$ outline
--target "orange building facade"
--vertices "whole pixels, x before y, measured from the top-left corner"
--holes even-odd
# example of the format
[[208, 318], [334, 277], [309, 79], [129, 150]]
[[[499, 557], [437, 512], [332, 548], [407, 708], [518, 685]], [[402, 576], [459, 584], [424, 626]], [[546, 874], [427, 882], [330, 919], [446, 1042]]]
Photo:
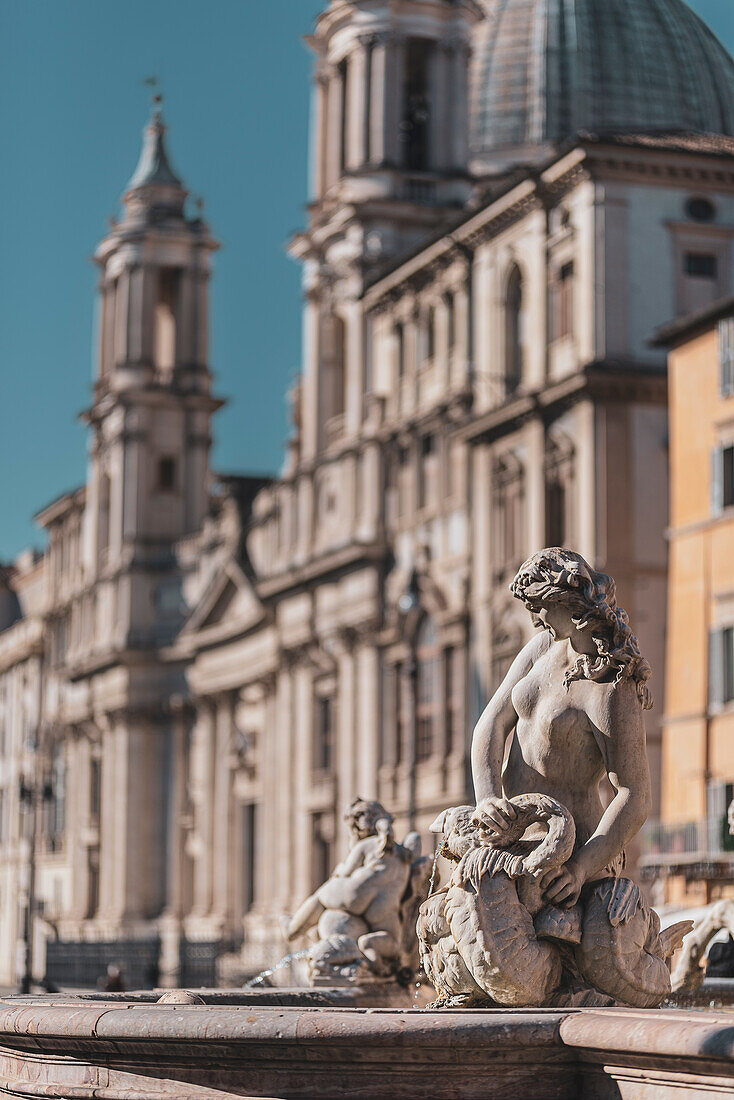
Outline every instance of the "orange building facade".
[[699, 905], [734, 893], [734, 837], [729, 836], [727, 809], [734, 796], [734, 298], [729, 298], [667, 327], [658, 334], [657, 343], [669, 346], [670, 488], [669, 569], [665, 716], [663, 721], [662, 822], [649, 828], [643, 862], [648, 878], [655, 881], [668, 904]]

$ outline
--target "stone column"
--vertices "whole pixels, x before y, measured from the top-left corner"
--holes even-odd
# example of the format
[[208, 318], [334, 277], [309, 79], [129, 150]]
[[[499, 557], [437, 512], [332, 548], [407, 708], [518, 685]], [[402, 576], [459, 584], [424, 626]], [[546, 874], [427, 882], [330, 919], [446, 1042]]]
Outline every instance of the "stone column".
[[114, 343], [115, 319], [115, 302], [116, 294], [114, 280], [106, 279], [102, 285], [102, 327], [101, 350], [101, 374], [105, 375], [110, 373], [114, 368], [115, 364]]
[[310, 816], [306, 797], [312, 769], [313, 720], [314, 716], [313, 683], [313, 673], [308, 666], [301, 665], [294, 670], [295, 722], [293, 745], [294, 757], [294, 769], [297, 780], [294, 786], [295, 803], [293, 807], [293, 838], [294, 870], [289, 907], [291, 911], [311, 892], [310, 837]]
[[132, 362], [139, 362], [143, 357], [143, 331], [144, 289], [145, 270], [139, 263], [130, 269], [129, 280], [129, 302], [128, 345], [127, 358]]
[[350, 435], [359, 431], [362, 420], [364, 386], [363, 381], [364, 353], [364, 318], [360, 302], [352, 302], [347, 306], [345, 340], [345, 423], [346, 429]]
[[117, 286], [115, 311], [114, 356], [115, 363], [123, 363], [128, 359], [129, 313], [130, 269], [124, 269], [118, 277]]
[[313, 120], [314, 136], [312, 174], [313, 197], [316, 201], [322, 197], [326, 188], [326, 158], [328, 115], [328, 81], [324, 73], [318, 72], [316, 79], [313, 98]]
[[386, 161], [386, 94], [388, 51], [388, 39], [385, 34], [374, 38], [370, 56], [371, 73], [370, 78], [369, 127], [370, 164], [381, 166]]
[[196, 915], [202, 917], [209, 913], [212, 900], [212, 843], [213, 781], [214, 706], [208, 701], [202, 701], [198, 711], [194, 733], [190, 765], [191, 769], [189, 784], [194, 817], [194, 841], [193, 846], [194, 866], [194, 887], [193, 910]]
[[[124, 733], [121, 729], [108, 726], [102, 731], [100, 762], [101, 770], [99, 828], [99, 902], [98, 915], [100, 919], [119, 920], [124, 912], [124, 865], [120, 861], [120, 844], [124, 842], [126, 828], [125, 809], [128, 781], [127, 762], [123, 743]], [[90, 764], [88, 772], [91, 791], [91, 763], [92, 751], [89, 755]]]
[[266, 712], [262, 743], [262, 759], [261, 766], [263, 775], [276, 777], [274, 789], [270, 789], [261, 804], [258, 823], [259, 832], [256, 865], [255, 901], [257, 909], [267, 915], [276, 908], [279, 888], [276, 873], [281, 829], [279, 800], [277, 795], [279, 771], [280, 747], [277, 736], [280, 720], [277, 692], [277, 683], [274, 678], [269, 684], [266, 700]]
[[545, 429], [541, 419], [533, 419], [527, 425], [524, 432], [527, 446], [526, 495], [527, 534], [526, 557], [545, 546], [546, 521], [545, 514]]
[[378, 790], [378, 757], [380, 738], [380, 707], [379, 658], [378, 649], [374, 645], [362, 644], [357, 651], [356, 678], [357, 708], [357, 727], [355, 731], [357, 755], [357, 780], [354, 794], [369, 799], [376, 799]]
[[313, 289], [307, 292], [303, 315], [304, 371], [302, 383], [301, 442], [302, 457], [306, 460], [315, 458], [319, 448], [320, 410], [320, 391], [321, 385], [320, 372], [321, 302], [318, 289]]
[[89, 886], [88, 875], [88, 846], [85, 842], [89, 817], [90, 774], [89, 770], [90, 752], [90, 742], [85, 736], [76, 736], [68, 743], [68, 772], [69, 778], [68, 791], [67, 838], [71, 872], [71, 894], [69, 916], [77, 922], [86, 919]]
[[213, 763], [213, 814], [212, 833], [213, 893], [213, 914], [225, 925], [232, 920], [232, 903], [231, 851], [233, 816], [231, 761], [234, 731], [234, 697], [231, 692], [218, 699], [216, 719], [216, 747]]
[[341, 77], [337, 68], [331, 67], [329, 72], [328, 89], [328, 113], [326, 159], [327, 168], [326, 173], [326, 183], [327, 189], [337, 183], [341, 174], [341, 137], [342, 115], [342, 100]]
[[180, 981], [181, 958], [182, 920], [184, 915], [186, 859], [182, 822], [187, 802], [186, 779], [187, 772], [186, 743], [188, 716], [185, 710], [181, 710], [173, 717], [173, 729], [171, 795], [167, 876], [167, 892], [164, 911], [159, 922], [161, 945], [159, 964], [160, 973], [159, 981], [162, 988], [176, 988]]
[[141, 321], [141, 358], [149, 364], [154, 364], [154, 339], [155, 309], [158, 281], [158, 269], [149, 263], [142, 266], [143, 274], [143, 287]]
[[337, 788], [336, 804], [337, 814], [337, 857], [341, 858], [348, 850], [348, 828], [343, 819], [342, 808], [347, 806], [357, 794], [357, 749], [355, 723], [355, 661], [351, 638], [345, 634], [338, 641], [337, 726], [336, 746]]
[[575, 416], [577, 431], [573, 481], [569, 489], [576, 496], [571, 509], [571, 514], [577, 517], [574, 545], [578, 545], [578, 550], [587, 561], [594, 563], [597, 559], [597, 510], [599, 499], [597, 492], [597, 465], [596, 450], [595, 411], [593, 400], [585, 400], [576, 407]]
[[366, 105], [368, 50], [366, 42], [361, 42], [349, 55], [347, 104], [348, 112], [346, 131], [346, 166], [351, 169], [359, 168], [366, 162], [367, 135], [366, 130], [367, 116]]
[[195, 362], [199, 365], [206, 365], [208, 361], [208, 288], [209, 272], [200, 268], [196, 272], [197, 277], [196, 298]]
[[380, 445], [375, 442], [368, 442], [364, 448], [361, 458], [362, 465], [361, 482], [362, 491], [360, 513], [358, 519], [357, 535], [362, 542], [369, 542], [376, 539], [380, 528], [382, 497], [381, 487], [382, 483], [381, 458], [381, 452]]

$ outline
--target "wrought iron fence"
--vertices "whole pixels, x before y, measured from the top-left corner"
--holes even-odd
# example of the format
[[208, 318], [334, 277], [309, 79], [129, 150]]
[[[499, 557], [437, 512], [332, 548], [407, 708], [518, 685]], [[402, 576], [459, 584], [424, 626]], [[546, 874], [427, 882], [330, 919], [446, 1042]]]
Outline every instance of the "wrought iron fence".
[[678, 858], [713, 857], [728, 856], [734, 859], [734, 838], [729, 834], [727, 817], [715, 817], [677, 824], [667, 824], [659, 822], [648, 822], [640, 835], [641, 845], [641, 856], [643, 861], [653, 861], [660, 857]]

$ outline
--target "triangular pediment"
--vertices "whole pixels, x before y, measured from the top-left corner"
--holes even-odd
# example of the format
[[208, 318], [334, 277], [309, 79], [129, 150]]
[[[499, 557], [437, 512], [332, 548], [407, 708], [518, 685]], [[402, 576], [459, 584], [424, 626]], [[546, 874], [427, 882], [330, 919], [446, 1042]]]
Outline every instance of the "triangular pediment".
[[249, 580], [239, 565], [231, 559], [216, 573], [197, 606], [186, 624], [185, 631], [188, 635], [211, 631], [216, 633], [220, 628], [226, 632], [228, 626], [240, 629], [247, 626], [254, 625], [262, 618], [263, 612], [262, 606]]

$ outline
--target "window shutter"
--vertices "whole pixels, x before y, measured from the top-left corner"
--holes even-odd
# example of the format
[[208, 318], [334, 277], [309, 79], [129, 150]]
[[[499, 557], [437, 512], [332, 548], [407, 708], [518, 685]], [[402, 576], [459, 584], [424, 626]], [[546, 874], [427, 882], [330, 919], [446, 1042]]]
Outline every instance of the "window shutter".
[[716, 447], [712, 453], [711, 506], [714, 515], [720, 514], [723, 509], [723, 451], [721, 447]]
[[722, 696], [722, 702], [728, 703], [734, 700], [734, 627], [729, 626], [722, 631], [722, 652], [723, 672], [722, 681], [723, 685]]
[[719, 325], [721, 382], [721, 393], [724, 397], [734, 395], [734, 319], [729, 318], [721, 321]]
[[709, 708], [717, 708], [722, 705], [724, 692], [724, 633], [720, 630], [710, 631], [709, 640]]

